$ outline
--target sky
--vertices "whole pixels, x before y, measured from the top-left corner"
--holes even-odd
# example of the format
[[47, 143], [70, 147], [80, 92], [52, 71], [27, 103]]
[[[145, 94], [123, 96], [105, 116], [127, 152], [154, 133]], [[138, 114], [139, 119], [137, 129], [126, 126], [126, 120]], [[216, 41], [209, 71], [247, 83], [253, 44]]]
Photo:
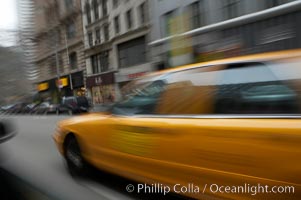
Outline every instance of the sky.
[[7, 46], [13, 45], [14, 43], [14, 38], [11, 31], [7, 32], [7, 30], [16, 30], [18, 26], [17, 17], [17, 7], [16, 0], [0, 0], [0, 45]]

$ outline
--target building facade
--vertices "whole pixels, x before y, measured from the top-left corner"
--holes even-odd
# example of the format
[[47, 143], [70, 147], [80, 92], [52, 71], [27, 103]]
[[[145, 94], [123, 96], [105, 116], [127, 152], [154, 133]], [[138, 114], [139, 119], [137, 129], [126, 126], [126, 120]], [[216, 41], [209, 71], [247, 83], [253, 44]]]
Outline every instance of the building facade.
[[245, 0], [153, 0], [150, 5], [152, 26], [151, 33], [151, 43], [149, 43], [151, 50], [151, 56], [155, 66], [159, 69], [172, 67], [186, 64], [222, 58], [268, 51], [296, 48], [301, 47], [300, 43], [299, 30], [300, 1], [292, 0], [253, 0], [251, 1]]
[[120, 97], [120, 89], [127, 83], [153, 70], [150, 60], [148, 48], [148, 44], [150, 41], [149, 34], [150, 30], [149, 17], [148, 0], [100, 0], [82, 0], [82, 9], [84, 13], [83, 21], [83, 25], [85, 41], [85, 49], [87, 72], [87, 88], [94, 104], [102, 104], [111, 103]]
[[35, 29], [35, 35], [34, 40], [36, 43], [37, 52], [35, 62], [40, 72], [38, 81], [37, 82], [37, 88], [43, 98], [49, 98], [56, 102], [58, 102], [62, 96], [85, 95], [85, 83], [84, 78], [86, 73], [85, 70], [84, 47], [82, 22], [81, 1], [79, 0], [51, 0], [47, 1], [41, 0], [34, 0], [35, 11], [34, 15]]
[[35, 63], [36, 50], [35, 41], [31, 39], [35, 36], [34, 25], [34, 9], [35, 9], [33, 0], [18, 0], [17, 2], [18, 16], [18, 21], [19, 35], [20, 46], [26, 56], [24, 56], [24, 60], [26, 64], [26, 71], [25, 71], [27, 79], [33, 82], [39, 77], [39, 71]]

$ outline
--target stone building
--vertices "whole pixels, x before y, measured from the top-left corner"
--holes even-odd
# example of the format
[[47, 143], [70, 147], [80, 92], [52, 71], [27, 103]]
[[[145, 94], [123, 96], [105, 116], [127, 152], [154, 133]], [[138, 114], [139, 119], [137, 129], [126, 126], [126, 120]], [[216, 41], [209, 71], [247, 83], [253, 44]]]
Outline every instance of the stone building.
[[58, 102], [62, 96], [85, 95], [85, 83], [84, 78], [86, 73], [85, 68], [83, 32], [81, 4], [81, 0], [34, 0], [34, 17], [35, 35], [33, 39], [36, 44], [36, 58], [35, 62], [40, 73], [38, 81], [36, 81], [38, 90], [43, 98], [49, 98], [56, 102]]
[[148, 0], [82, 0], [83, 20], [83, 26], [85, 38], [85, 49], [87, 73], [87, 78], [86, 82], [89, 93], [95, 104], [110, 103], [118, 99], [120, 93], [119, 91], [126, 83], [154, 70], [151, 64], [147, 45], [150, 41], [149, 35], [150, 31], [149, 11], [148, 6]]

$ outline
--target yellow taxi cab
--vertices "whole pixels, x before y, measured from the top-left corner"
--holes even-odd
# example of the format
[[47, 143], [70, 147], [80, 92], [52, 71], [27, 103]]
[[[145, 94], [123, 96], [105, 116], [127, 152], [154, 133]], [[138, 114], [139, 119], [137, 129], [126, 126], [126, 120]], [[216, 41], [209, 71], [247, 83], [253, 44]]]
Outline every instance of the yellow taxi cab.
[[86, 162], [98, 168], [133, 180], [145, 185], [133, 185], [134, 192], [143, 193], [153, 192], [162, 193], [171, 192], [198, 199], [301, 199], [301, 86], [301, 50], [286, 51], [260, 54], [194, 64], [154, 73], [129, 84], [122, 89], [123, 98], [111, 107], [108, 112], [89, 114], [72, 118], [59, 122], [53, 137], [60, 152], [65, 158], [72, 173], [81, 173]]

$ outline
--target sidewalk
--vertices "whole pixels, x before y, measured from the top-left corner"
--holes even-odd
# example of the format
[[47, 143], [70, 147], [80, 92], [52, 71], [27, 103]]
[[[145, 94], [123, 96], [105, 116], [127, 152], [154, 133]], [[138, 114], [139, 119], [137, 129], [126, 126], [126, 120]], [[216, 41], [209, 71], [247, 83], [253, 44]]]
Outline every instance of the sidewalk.
[[111, 105], [114, 105], [112, 104], [95, 104], [91, 110], [90, 111], [91, 113], [96, 112], [103, 112], [107, 110]]

